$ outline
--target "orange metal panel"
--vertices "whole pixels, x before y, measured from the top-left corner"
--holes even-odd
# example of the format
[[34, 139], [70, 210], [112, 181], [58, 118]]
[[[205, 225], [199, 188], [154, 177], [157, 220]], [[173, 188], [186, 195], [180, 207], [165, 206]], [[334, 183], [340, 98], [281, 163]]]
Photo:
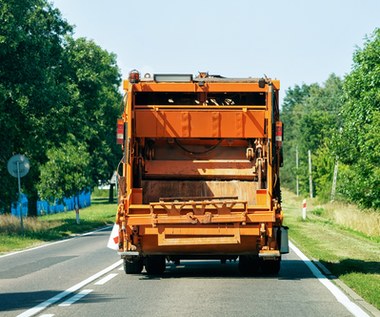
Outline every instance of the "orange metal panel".
[[[235, 227], [222, 227], [218, 226], [196, 225], [189, 226], [181, 225], [176, 225], [175, 227], [165, 226], [165, 231], [167, 234], [176, 235], [181, 236], [179, 235], [208, 236], [215, 236], [219, 235], [224, 236], [233, 235], [235, 231]], [[240, 236], [258, 236], [260, 233], [258, 226], [239, 226]], [[148, 235], [157, 235], [163, 230], [158, 227], [146, 226], [140, 226], [139, 233], [141, 236]]]
[[236, 237], [235, 236], [231, 237], [185, 237], [177, 238], [179, 237], [171, 238], [167, 238], [163, 235], [158, 235], [158, 246], [182, 246], [187, 245], [191, 246], [200, 245], [217, 245], [236, 244], [240, 244], [240, 236]]
[[224, 178], [246, 178], [251, 179], [256, 175], [254, 164], [248, 160], [170, 160], [153, 160], [145, 162], [145, 178], [167, 175], [169, 177], [173, 177], [174, 174], [177, 177], [208, 177], [206, 176]]
[[280, 90], [280, 80], [272, 80], [272, 83], [274, 87], [276, 90]]
[[256, 190], [256, 200], [258, 205], [267, 205], [268, 201], [268, 191], [265, 189], [260, 189]]
[[154, 225], [165, 224], [194, 224], [223, 223], [237, 223], [246, 221], [246, 217], [242, 215], [226, 215], [222, 216], [218, 215], [207, 215], [202, 216], [196, 215], [172, 216], [159, 216], [151, 220]]
[[[133, 85], [131, 89], [128, 81], [124, 81], [123, 86], [124, 90], [132, 90], [136, 92], [202, 92], [206, 92], [210, 91], [215, 92], [265, 92], [269, 89], [267, 84], [263, 89], [259, 87], [258, 83], [231, 82], [217, 83], [205, 83], [204, 86], [201, 86], [197, 83], [169, 83], [145, 82], [141, 82]], [[279, 81], [274, 81], [278, 87], [279, 85]]]
[[185, 111], [181, 113], [182, 136], [185, 137], [190, 137], [190, 119], [189, 112]]
[[190, 227], [181, 225], [183, 226], [177, 226], [173, 227], [167, 226], [158, 226], [158, 232], [165, 232], [166, 235], [185, 236], [197, 235], [208, 236], [227, 236], [236, 234], [236, 227], [231, 225], [223, 227], [206, 225], [198, 226], [195, 227], [193, 226]]
[[275, 220], [275, 216], [273, 212], [269, 212], [271, 213], [262, 213], [248, 214], [247, 217], [247, 223], [253, 223], [270, 222], [274, 222]]
[[219, 255], [227, 254], [229, 255], [234, 254], [239, 255], [247, 253], [251, 254], [256, 244], [257, 237], [253, 236], [241, 236], [241, 243], [237, 244], [209, 244], [197, 245], [195, 248], [194, 245], [187, 245], [175, 246], [177, 245], [169, 246], [158, 246], [158, 237], [154, 235], [147, 235], [142, 237], [142, 242], [145, 254], [163, 254], [161, 255], [169, 254], [173, 255], [196, 254], [210, 255], [214, 254]]
[[212, 133], [212, 137], [218, 137], [221, 133], [221, 117], [220, 112], [216, 111], [215, 111], [213, 112], [212, 113], [212, 121], [211, 125]]
[[136, 204], [141, 204], [142, 202], [142, 188], [132, 188], [132, 202]]
[[230, 110], [220, 111], [218, 116], [215, 111], [206, 111], [208, 110], [198, 111], [192, 110], [186, 111], [172, 110], [168, 111], [156, 110], [135, 110], [136, 124], [136, 137], [160, 137], [183, 138], [189, 137], [194, 138], [210, 137], [231, 138], [260, 138], [264, 137], [264, 125], [265, 111], [249, 111], [243, 112]]
[[243, 216], [242, 213], [234, 213], [230, 215], [194, 215], [168, 216], [165, 214], [156, 215], [158, 214], [152, 215], [148, 214], [144, 216], [142, 215], [132, 215], [127, 217], [126, 221], [128, 225], [150, 225], [152, 226], [162, 224], [180, 224], [195, 225], [211, 223], [243, 223], [243, 222], [247, 223], [275, 222], [275, 216], [273, 212], [257, 212], [255, 213], [249, 213]]
[[[141, 204], [143, 205], [134, 204], [129, 206], [129, 213], [133, 215], [136, 214], [141, 215], [145, 215], [150, 214], [151, 210], [149, 205]], [[268, 208], [267, 206], [263, 206], [251, 205], [253, 206], [248, 206], [248, 210], [247, 208], [249, 214], [253, 214], [266, 213], [271, 212]], [[159, 207], [159, 203], [155, 203], [158, 204], [154, 207], [155, 211], [160, 209], [163, 213], [166, 212], [164, 208], [160, 206]], [[210, 205], [205, 207], [206, 212], [207, 211], [215, 211], [216, 209], [215, 207]], [[241, 207], [237, 206], [235, 206], [231, 209], [234, 211], [244, 211], [245, 209]], [[182, 209], [185, 210], [192, 210], [192, 207], [186, 206]]]
[[135, 105], [134, 108], [135, 110], [139, 110], [143, 109], [144, 110], [148, 109], [157, 111], [160, 110], [187, 110], [191, 109], [192, 110], [209, 111], [212, 110], [216, 111], [231, 110], [247, 111], [248, 110], [265, 110], [267, 106], [263, 105], [256, 105], [234, 105], [230, 106], [220, 105], [219, 106], [213, 105], [201, 105], [203, 106], [195, 105], [140, 105]]

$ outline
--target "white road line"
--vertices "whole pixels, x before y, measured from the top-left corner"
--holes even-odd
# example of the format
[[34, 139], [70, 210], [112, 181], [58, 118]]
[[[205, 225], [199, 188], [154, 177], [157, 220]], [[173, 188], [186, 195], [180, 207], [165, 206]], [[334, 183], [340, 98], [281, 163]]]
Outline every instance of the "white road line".
[[58, 305], [58, 306], [62, 307], [66, 307], [71, 305], [79, 300], [85, 296], [93, 291], [92, 289], [87, 289], [83, 290], [77, 294], [70, 298], [64, 302]]
[[38, 316], [40, 317], [52, 317], [55, 315], [53, 314], [44, 314], [42, 315]]
[[6, 257], [22, 253], [31, 251], [42, 248], [70, 241], [73, 239], [79, 238], [80, 237], [85, 236], [101, 231], [103, 231], [112, 227], [113, 226], [107, 226], [91, 232], [89, 232], [82, 234], [69, 238], [53, 242], [40, 245], [35, 247], [9, 253], [3, 254], [5, 255], [0, 255], [0, 258]]
[[95, 283], [95, 285], [103, 285], [109, 281], [113, 278], [119, 274], [117, 273], [112, 273], [102, 279]]
[[28, 317], [33, 316], [45, 309], [49, 306], [57, 302], [63, 298], [75, 292], [79, 289], [99, 278], [104, 275], [113, 270], [122, 264], [123, 260], [119, 260], [110, 266], [99, 272], [95, 274], [83, 281], [62, 292], [51, 298], [28, 310], [18, 315], [17, 317]]
[[354, 316], [359, 317], [370, 317], [366, 312], [362, 310], [359, 306], [351, 301], [346, 294], [335, 285], [324, 275], [319, 271], [317, 267], [313, 264], [311, 260], [306, 257], [293, 243], [289, 241], [289, 245], [292, 250], [296, 253], [307, 266], [311, 271], [316, 278], [336, 297], [337, 301], [346, 307]]

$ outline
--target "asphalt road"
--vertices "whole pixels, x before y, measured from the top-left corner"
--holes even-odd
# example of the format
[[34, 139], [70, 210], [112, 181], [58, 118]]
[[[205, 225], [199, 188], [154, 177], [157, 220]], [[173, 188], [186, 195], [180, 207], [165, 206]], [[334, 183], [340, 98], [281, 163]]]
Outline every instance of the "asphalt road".
[[237, 262], [228, 262], [222, 265], [219, 261], [183, 261], [180, 266], [168, 265], [165, 274], [160, 277], [149, 277], [144, 272], [140, 275], [127, 275], [122, 271], [120, 260], [115, 251], [106, 248], [110, 230], [108, 229], [54, 244], [0, 258], [0, 316], [78, 316], [82, 317], [91, 316], [150, 316], [277, 316], [367, 316], [360, 311], [350, 310], [350, 302], [341, 296], [333, 293], [325, 286], [327, 279], [323, 277], [317, 278], [294, 251], [283, 257], [282, 266], [279, 276], [274, 277], [263, 276], [255, 277], [243, 277], [238, 274]]

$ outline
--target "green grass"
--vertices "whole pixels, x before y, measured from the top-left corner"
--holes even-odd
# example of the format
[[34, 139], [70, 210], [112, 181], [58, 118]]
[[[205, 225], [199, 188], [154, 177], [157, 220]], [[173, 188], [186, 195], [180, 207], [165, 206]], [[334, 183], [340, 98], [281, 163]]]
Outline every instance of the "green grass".
[[108, 199], [100, 198], [94, 198], [90, 207], [80, 210], [80, 224], [76, 224], [76, 216], [75, 211], [71, 211], [43, 216], [37, 218], [33, 217], [24, 218], [24, 235], [23, 235], [19, 219], [9, 215], [0, 215], [0, 253], [13, 251], [37, 245], [49, 241], [57, 240], [96, 229], [113, 223], [114, 221], [117, 208], [116, 204], [107, 204]]
[[[330, 205], [326, 206], [320, 205], [313, 208], [314, 201], [308, 198], [308, 215], [306, 221], [301, 219], [302, 198], [298, 198], [293, 194], [284, 189], [283, 194], [284, 199], [283, 206], [285, 217], [285, 224], [290, 227], [289, 234], [292, 241], [310, 258], [319, 260], [323, 264], [336, 276], [361, 296], [368, 302], [380, 309], [380, 299], [379, 295], [380, 285], [380, 237], [376, 235], [369, 235], [357, 229], [360, 227], [357, 223], [353, 223], [353, 227], [347, 227], [348, 220], [345, 225], [335, 221], [330, 215], [332, 214]], [[344, 205], [338, 205], [345, 209], [343, 211], [338, 208], [332, 211], [336, 214], [343, 213], [348, 217], [351, 217]], [[356, 211], [353, 211], [355, 217]], [[375, 222], [372, 226], [376, 226]]]

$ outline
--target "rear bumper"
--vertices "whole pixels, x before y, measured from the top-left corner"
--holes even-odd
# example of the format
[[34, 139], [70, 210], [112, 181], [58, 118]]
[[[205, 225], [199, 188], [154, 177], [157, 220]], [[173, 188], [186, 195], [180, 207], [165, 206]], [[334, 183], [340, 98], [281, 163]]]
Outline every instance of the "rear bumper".
[[121, 228], [125, 228], [125, 232], [121, 232], [124, 252], [118, 254], [125, 258], [129, 257], [151, 255], [220, 255], [233, 256], [245, 254], [262, 254], [262, 258], [280, 257], [278, 236], [277, 232], [281, 222], [275, 210], [271, 210], [266, 206], [248, 206], [246, 201], [234, 201], [168, 202], [160, 202], [147, 205], [130, 205], [127, 214], [119, 219]]

